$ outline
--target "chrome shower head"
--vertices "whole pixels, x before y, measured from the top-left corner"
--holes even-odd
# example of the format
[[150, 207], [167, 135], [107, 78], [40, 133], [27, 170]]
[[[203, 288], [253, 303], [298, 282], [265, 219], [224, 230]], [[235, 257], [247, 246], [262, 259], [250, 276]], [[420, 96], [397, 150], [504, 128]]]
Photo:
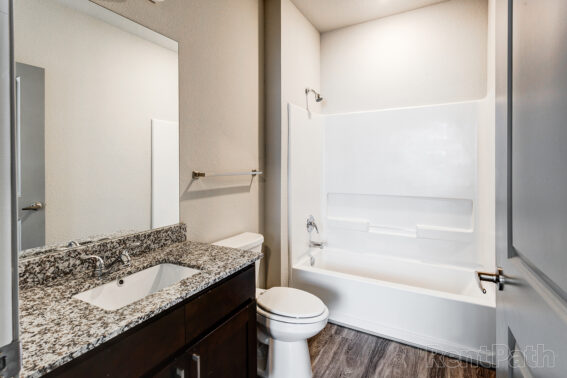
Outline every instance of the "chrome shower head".
[[322, 102], [324, 99], [318, 92], [313, 89], [309, 88], [306, 88], [305, 91], [306, 97], [311, 91], [315, 96], [316, 103], [317, 102]]

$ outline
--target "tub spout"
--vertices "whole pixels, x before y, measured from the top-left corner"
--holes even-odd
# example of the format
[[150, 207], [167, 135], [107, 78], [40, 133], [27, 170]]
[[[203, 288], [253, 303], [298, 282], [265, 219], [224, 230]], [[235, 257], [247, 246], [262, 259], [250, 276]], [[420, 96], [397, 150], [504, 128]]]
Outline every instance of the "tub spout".
[[327, 242], [325, 241], [309, 241], [309, 247], [312, 248], [319, 247], [317, 248], [323, 249], [327, 244]]

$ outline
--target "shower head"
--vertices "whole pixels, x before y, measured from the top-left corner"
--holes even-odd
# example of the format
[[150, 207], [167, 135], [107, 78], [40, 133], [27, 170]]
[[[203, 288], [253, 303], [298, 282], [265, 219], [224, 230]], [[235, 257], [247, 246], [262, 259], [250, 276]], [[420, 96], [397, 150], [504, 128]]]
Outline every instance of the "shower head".
[[315, 98], [316, 102], [320, 102], [324, 100], [324, 98], [318, 92], [313, 89], [310, 88], [306, 88], [305, 91], [306, 97], [311, 91], [315, 96]]

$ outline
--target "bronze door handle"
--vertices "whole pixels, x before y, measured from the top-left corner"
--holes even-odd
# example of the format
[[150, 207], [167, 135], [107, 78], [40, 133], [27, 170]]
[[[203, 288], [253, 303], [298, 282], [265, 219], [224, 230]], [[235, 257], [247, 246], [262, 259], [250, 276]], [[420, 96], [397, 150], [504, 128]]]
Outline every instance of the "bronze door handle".
[[22, 208], [23, 211], [37, 211], [41, 209], [43, 209], [43, 204], [40, 202], [35, 202], [29, 206]]

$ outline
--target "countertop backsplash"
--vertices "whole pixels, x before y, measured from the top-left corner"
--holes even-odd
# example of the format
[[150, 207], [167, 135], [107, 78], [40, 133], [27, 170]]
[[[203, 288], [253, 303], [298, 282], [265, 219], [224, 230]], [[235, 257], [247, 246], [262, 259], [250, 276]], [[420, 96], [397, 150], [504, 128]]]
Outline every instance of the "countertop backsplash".
[[181, 223], [175, 225], [129, 234], [123, 234], [111, 236], [106, 236], [98, 240], [93, 240], [86, 244], [61, 250], [55, 250], [48, 253], [44, 250], [26, 254], [19, 259], [19, 278], [20, 290], [35, 285], [46, 285], [62, 276], [94, 269], [92, 260], [84, 260], [80, 258], [89, 255], [99, 256], [107, 262], [119, 256], [122, 251], [126, 251], [133, 257], [154, 250], [167, 247], [174, 244], [183, 242], [187, 240], [186, 233], [187, 228], [185, 224]]

